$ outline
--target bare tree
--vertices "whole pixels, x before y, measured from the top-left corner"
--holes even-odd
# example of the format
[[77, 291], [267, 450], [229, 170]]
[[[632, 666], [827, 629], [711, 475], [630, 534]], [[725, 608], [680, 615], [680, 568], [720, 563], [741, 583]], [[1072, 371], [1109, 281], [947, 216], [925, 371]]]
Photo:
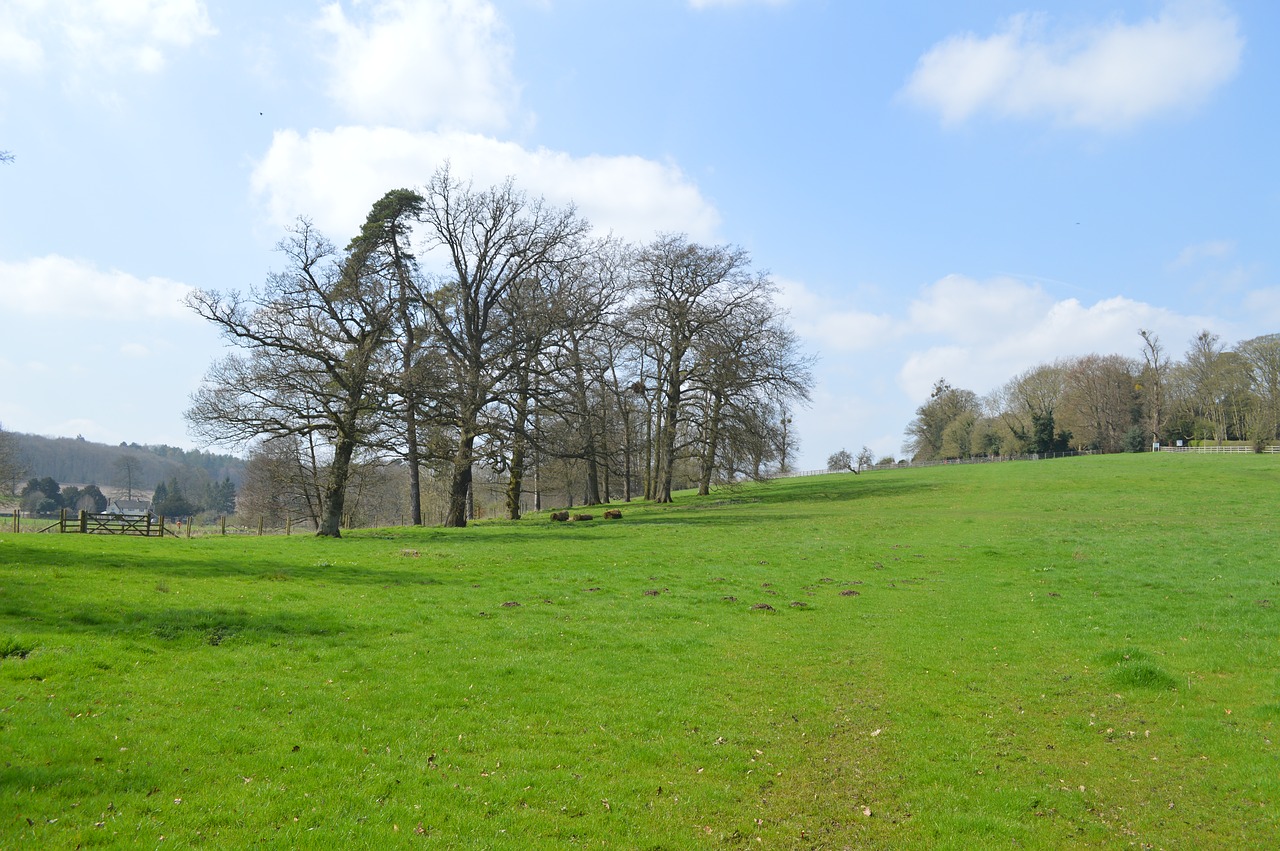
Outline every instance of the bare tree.
[[1260, 442], [1271, 441], [1280, 435], [1280, 334], [1271, 334], [1244, 341], [1237, 345], [1236, 350], [1246, 364], [1251, 380], [1251, 387], [1257, 403], [1257, 420], [1251, 438]]
[[1042, 453], [1066, 448], [1061, 432], [1056, 431], [1056, 412], [1065, 389], [1065, 366], [1061, 361], [1031, 368], [1012, 379], [996, 392], [990, 400], [992, 407], [1020, 451]]
[[323, 467], [319, 462], [313, 435], [292, 434], [260, 441], [249, 453], [237, 502], [237, 512], [249, 518], [257, 517], [274, 527], [284, 526], [287, 521], [307, 519], [318, 529], [321, 521], [323, 502]]
[[[945, 439], [947, 430], [956, 420], [971, 420], [980, 410], [980, 403], [976, 394], [971, 391], [953, 387], [944, 379], [939, 379], [932, 388], [930, 399], [918, 408], [916, 416], [906, 429], [907, 440], [903, 449], [912, 455], [913, 460], [926, 461], [948, 457], [945, 453], [947, 448]], [[960, 451], [958, 434], [954, 431], [951, 440], [956, 452]]]
[[477, 440], [489, 433], [485, 410], [498, 399], [498, 391], [518, 360], [519, 337], [508, 333], [508, 295], [518, 281], [541, 275], [544, 266], [566, 259], [588, 228], [572, 207], [561, 209], [527, 197], [511, 180], [482, 191], [456, 180], [447, 165], [437, 171], [424, 191], [423, 221], [427, 228], [429, 245], [444, 251], [451, 271], [425, 301], [432, 328], [452, 371], [447, 406], [455, 439], [451, 462], [450, 505], [445, 526], [465, 527]]
[[322, 446], [325, 480], [321, 491], [322, 509], [318, 535], [339, 537], [347, 485], [353, 457], [376, 426], [382, 400], [378, 394], [387, 341], [394, 327], [393, 303], [381, 279], [370, 274], [360, 251], [344, 257], [304, 219], [278, 247], [290, 261], [286, 271], [270, 275], [264, 287], [245, 296], [198, 290], [189, 295], [187, 304], [247, 354], [232, 353], [211, 367], [186, 416], [194, 431], [213, 442], [243, 445], [263, 437], [300, 436]]
[[785, 410], [791, 405], [808, 401], [812, 358], [801, 353], [795, 333], [781, 321], [783, 313], [773, 302], [771, 285], [762, 281], [753, 298], [742, 300], [732, 314], [724, 316], [718, 324], [707, 328], [693, 346], [694, 359], [687, 380], [696, 403], [692, 415], [696, 429], [694, 440], [700, 468], [699, 493], [706, 496], [717, 469], [732, 476], [739, 466], [724, 450], [733, 431], [751, 430], [757, 421], [749, 414], [770, 402]]
[[138, 458], [125, 454], [117, 457], [114, 463], [114, 467], [119, 477], [118, 481], [123, 482], [126, 489], [126, 498], [132, 500], [132, 490], [138, 478], [141, 466]]
[[655, 355], [658, 391], [655, 457], [655, 500], [670, 503], [678, 438], [683, 420], [682, 406], [690, 375], [690, 355], [696, 341], [769, 291], [768, 277], [751, 273], [749, 255], [742, 249], [729, 246], [706, 247], [690, 243], [684, 235], [664, 235], [639, 252], [635, 266], [636, 286], [639, 296], [635, 314]]
[[1139, 333], [1143, 341], [1143, 364], [1139, 390], [1150, 438], [1153, 442], [1160, 440], [1164, 430], [1166, 411], [1166, 384], [1170, 367], [1170, 361], [1157, 335], [1147, 329], [1140, 329]]
[[831, 472], [858, 472], [855, 466], [855, 459], [848, 450], [842, 448], [830, 455], [827, 460], [827, 469]]
[[1136, 389], [1138, 368], [1132, 359], [1115, 354], [1102, 356], [1096, 354], [1077, 358], [1067, 367], [1060, 415], [1063, 425], [1070, 427], [1077, 446], [1109, 452], [1119, 452], [1125, 448], [1124, 436], [1139, 420], [1139, 403]]
[[1251, 379], [1249, 368], [1244, 357], [1226, 348], [1217, 334], [1204, 329], [1194, 338], [1178, 371], [1183, 385], [1183, 399], [1198, 422], [1195, 430], [1199, 435], [1208, 436], [1219, 443], [1231, 439], [1232, 435], [1243, 438], [1247, 430], [1246, 419]]

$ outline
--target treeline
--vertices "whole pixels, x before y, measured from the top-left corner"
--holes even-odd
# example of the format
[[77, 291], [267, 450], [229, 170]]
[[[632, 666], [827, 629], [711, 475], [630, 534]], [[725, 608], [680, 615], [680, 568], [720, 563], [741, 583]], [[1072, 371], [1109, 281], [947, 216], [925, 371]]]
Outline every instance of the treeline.
[[1157, 443], [1170, 445], [1178, 441], [1246, 442], [1260, 448], [1280, 437], [1280, 334], [1265, 335], [1227, 346], [1218, 335], [1203, 330], [1191, 341], [1181, 360], [1171, 359], [1157, 335], [1141, 329], [1142, 357], [1093, 354], [1035, 366], [984, 397], [940, 380], [907, 429], [904, 448], [916, 461], [1059, 451], [1073, 449], [1109, 452], [1142, 451]]
[[[424, 493], [443, 492], [445, 525], [462, 527], [473, 513], [476, 474], [505, 481], [505, 515], [518, 519], [525, 496], [553, 489], [591, 503], [635, 496], [670, 501], [673, 483], [696, 483], [704, 493], [716, 482], [763, 473], [795, 449], [786, 408], [808, 397], [811, 369], [774, 298], [775, 286], [738, 247], [696, 245], [681, 235], [664, 235], [641, 247], [594, 236], [572, 207], [555, 207], [524, 195], [511, 181], [481, 190], [460, 181], [445, 166], [420, 190], [393, 190], [374, 205], [358, 235], [341, 251], [303, 219], [280, 244], [286, 267], [249, 294], [195, 291], [188, 304], [240, 349], [211, 367], [186, 416], [195, 430], [214, 441], [251, 446], [244, 495], [280, 513], [310, 517], [323, 535], [338, 535], [349, 494], [393, 469], [403, 473], [408, 521], [422, 523]], [[426, 252], [445, 262], [442, 273], [424, 271], [417, 258]]]
[[104, 512], [108, 505], [108, 499], [97, 486], [92, 484], [86, 485], [83, 489], [73, 485], [64, 488], [50, 476], [41, 479], [33, 478], [28, 481], [19, 494], [21, 509], [31, 516], [53, 516], [63, 509], [96, 513]]
[[[245, 460], [233, 456], [161, 445], [146, 446], [135, 443], [115, 446], [88, 441], [83, 438], [53, 438], [27, 434], [0, 431], [0, 471], [5, 476], [0, 486], [8, 494], [18, 493], [33, 478], [41, 481], [41, 492], [49, 491], [48, 483], [71, 483], [119, 490], [128, 495], [149, 495], [162, 482], [175, 486], [189, 497], [186, 504], [198, 510], [226, 510], [226, 493], [233, 493], [244, 474]], [[55, 499], [57, 493], [44, 493], [44, 498]]]

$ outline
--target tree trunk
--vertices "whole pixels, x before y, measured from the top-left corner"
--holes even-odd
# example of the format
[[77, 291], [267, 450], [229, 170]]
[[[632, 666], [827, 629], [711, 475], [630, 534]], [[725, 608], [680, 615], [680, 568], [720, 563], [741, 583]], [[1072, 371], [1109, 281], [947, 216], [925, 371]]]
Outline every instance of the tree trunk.
[[453, 468], [450, 485], [449, 505], [444, 524], [445, 527], [463, 528], [467, 525], [468, 513], [468, 496], [471, 489], [472, 477], [473, 451], [475, 436], [465, 431], [460, 437], [453, 461]]
[[355, 442], [349, 438], [341, 438], [337, 444], [323, 498], [324, 511], [316, 536], [341, 537], [340, 529], [345, 503], [346, 487], [350, 469], [350, 464], [355, 448]]
[[658, 503], [672, 503], [672, 492], [677, 424], [681, 398], [680, 359], [674, 351], [668, 367], [664, 395], [664, 406], [659, 432], [657, 492], [655, 498]]
[[520, 373], [512, 422], [512, 446], [510, 462], [510, 473], [506, 496], [506, 506], [509, 519], [519, 521], [521, 514], [520, 500], [522, 495], [526, 458], [526, 447], [525, 434], [529, 417], [528, 411], [531, 398], [531, 391], [528, 368], [524, 368]]
[[703, 496], [709, 495], [711, 481], [718, 449], [718, 442], [720, 431], [720, 421], [723, 409], [722, 397], [715, 393], [712, 398], [708, 424], [707, 428], [706, 447], [702, 460], [702, 467], [698, 493]]
[[416, 424], [411, 400], [406, 425], [406, 439], [407, 443], [406, 458], [409, 469], [409, 494], [411, 513], [411, 525], [416, 526], [422, 526], [420, 475], [420, 463]]
[[512, 520], [519, 520], [521, 516], [520, 503], [523, 485], [523, 475], [525, 462], [523, 440], [517, 437], [512, 448], [510, 475], [506, 495], [506, 503], [508, 518]]

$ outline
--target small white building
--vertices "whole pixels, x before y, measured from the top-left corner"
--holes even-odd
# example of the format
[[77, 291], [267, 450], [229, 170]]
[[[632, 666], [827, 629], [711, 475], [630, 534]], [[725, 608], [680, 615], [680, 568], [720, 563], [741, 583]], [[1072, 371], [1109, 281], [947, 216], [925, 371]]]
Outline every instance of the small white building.
[[110, 502], [105, 513], [127, 517], [143, 517], [150, 513], [151, 505], [150, 501], [141, 499], [131, 499], [119, 498]]

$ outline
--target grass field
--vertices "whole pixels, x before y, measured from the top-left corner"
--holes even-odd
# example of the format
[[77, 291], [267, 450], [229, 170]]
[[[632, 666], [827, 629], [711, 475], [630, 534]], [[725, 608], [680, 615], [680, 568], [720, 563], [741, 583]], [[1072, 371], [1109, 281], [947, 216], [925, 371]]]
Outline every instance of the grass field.
[[336, 541], [302, 537], [154, 539], [0, 533], [0, 842], [4, 847], [593, 848], [860, 848], [1273, 847], [1280, 832], [1280, 557], [1280, 457], [1144, 454], [815, 477], [678, 500], [674, 506], [623, 506], [623, 521], [483, 523], [464, 530], [369, 530]]

